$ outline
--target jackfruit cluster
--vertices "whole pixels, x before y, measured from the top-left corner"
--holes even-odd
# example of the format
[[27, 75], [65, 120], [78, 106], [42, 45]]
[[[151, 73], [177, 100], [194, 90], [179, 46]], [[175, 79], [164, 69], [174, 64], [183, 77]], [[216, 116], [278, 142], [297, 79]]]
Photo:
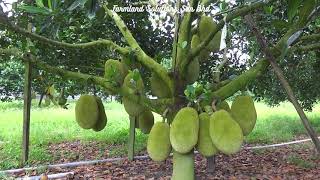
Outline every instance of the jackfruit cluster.
[[[175, 155], [173, 161], [186, 161], [191, 158], [186, 158], [191, 151], [195, 148], [205, 157], [209, 157], [221, 152], [228, 155], [233, 154], [239, 151], [243, 142], [245, 136], [251, 132], [256, 122], [256, 113], [253, 101], [250, 96], [237, 96], [234, 101], [231, 108], [225, 100], [217, 104], [215, 111], [213, 111], [211, 106], [206, 106], [206, 111], [199, 114], [193, 107], [185, 107], [179, 110], [173, 119], [170, 128], [167, 123], [159, 122], [153, 125], [149, 135], [147, 149], [151, 158], [157, 161], [162, 161], [167, 158], [172, 148]], [[184, 175], [177, 171], [174, 177], [184, 177]], [[186, 168], [188, 169], [192, 165], [186, 162]], [[139, 125], [141, 125], [141, 121], [139, 121]]]
[[81, 95], [77, 102], [76, 101], [75, 112], [75, 117], [78, 124], [78, 125], [84, 129], [92, 129], [95, 131], [100, 131], [105, 128], [105, 127], [107, 123], [107, 118], [105, 112], [105, 110], [102, 102], [100, 98], [97, 97], [92, 95]]

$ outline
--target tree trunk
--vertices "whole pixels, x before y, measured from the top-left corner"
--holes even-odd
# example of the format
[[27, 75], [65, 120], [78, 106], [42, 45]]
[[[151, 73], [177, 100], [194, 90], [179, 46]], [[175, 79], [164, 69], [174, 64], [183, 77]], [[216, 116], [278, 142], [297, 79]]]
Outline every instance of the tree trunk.
[[215, 162], [216, 157], [215, 154], [214, 156], [208, 157], [206, 158], [207, 162], [207, 172], [211, 174], [214, 174], [216, 165], [216, 160]]
[[195, 179], [194, 166], [194, 154], [193, 149], [192, 151], [186, 154], [181, 154], [175, 151], [173, 151], [173, 167], [172, 180], [193, 180]]

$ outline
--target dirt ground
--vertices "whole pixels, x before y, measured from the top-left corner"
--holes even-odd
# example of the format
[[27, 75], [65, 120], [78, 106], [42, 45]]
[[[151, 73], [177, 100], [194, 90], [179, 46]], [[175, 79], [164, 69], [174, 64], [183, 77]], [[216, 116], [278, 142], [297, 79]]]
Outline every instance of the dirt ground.
[[[227, 156], [219, 153], [216, 158], [216, 168], [214, 174], [207, 173], [206, 168], [206, 159], [198, 154], [195, 157], [196, 177], [201, 180], [222, 179], [278, 179], [295, 179], [299, 180], [301, 179], [320, 180], [320, 157], [316, 155], [315, 151], [310, 142], [300, 145], [286, 146], [268, 149], [252, 150], [243, 150], [236, 154], [231, 156]], [[72, 171], [75, 175], [64, 179], [170, 179], [170, 175], [172, 171], [172, 162], [170, 157], [164, 162], [160, 163], [156, 163], [148, 158], [147, 159], [130, 161], [126, 159], [120, 161], [96, 164], [96, 165], [81, 166], [74, 168], [59, 168], [44, 170], [46, 174], [52, 174]], [[80, 156], [94, 157], [92, 155], [99, 154], [101, 150], [93, 148], [89, 143], [85, 147], [72, 143], [56, 144], [51, 148], [53, 153], [57, 153], [61, 147], [68, 149], [82, 150]], [[33, 172], [24, 172], [16, 174], [12, 174], [13, 177], [22, 177], [29, 173], [30, 177], [44, 172], [31, 171]], [[71, 162], [75, 160], [64, 157], [56, 161], [56, 163], [67, 162]], [[103, 154], [107, 156], [107, 149]], [[102, 157], [102, 159], [108, 157]]]

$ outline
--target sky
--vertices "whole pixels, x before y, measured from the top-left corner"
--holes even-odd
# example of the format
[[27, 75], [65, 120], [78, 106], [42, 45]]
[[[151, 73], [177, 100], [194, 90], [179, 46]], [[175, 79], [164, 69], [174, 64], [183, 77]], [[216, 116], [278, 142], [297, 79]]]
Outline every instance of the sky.
[[6, 3], [8, 3], [7, 6], [7, 7], [3, 5], [2, 5], [4, 12], [5, 12], [11, 9], [11, 5], [12, 3], [18, 1], [16, 0], [2, 0]]

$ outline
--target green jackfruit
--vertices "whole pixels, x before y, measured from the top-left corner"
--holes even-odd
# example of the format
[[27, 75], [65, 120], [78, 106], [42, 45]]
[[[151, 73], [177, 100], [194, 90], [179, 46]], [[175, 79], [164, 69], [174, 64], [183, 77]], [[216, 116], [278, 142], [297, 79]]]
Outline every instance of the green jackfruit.
[[139, 129], [145, 134], [149, 134], [150, 131], [154, 123], [154, 118], [153, 113], [149, 110], [145, 110], [145, 111], [141, 113], [138, 117], [138, 119]]
[[192, 84], [193, 83], [197, 80], [198, 80], [200, 71], [200, 67], [198, 59], [195, 59], [191, 62], [190, 62], [189, 66], [187, 68], [187, 72], [186, 79], [188, 84]]
[[160, 98], [168, 98], [172, 96], [169, 88], [166, 84], [157, 74], [153, 73], [152, 74], [150, 80], [151, 90], [152, 94]]
[[76, 101], [75, 110], [75, 114], [76, 120], [80, 127], [87, 129], [93, 128], [97, 122], [99, 117], [99, 111], [97, 102], [95, 97], [91, 95], [81, 95], [77, 102]]
[[182, 153], [186, 153], [193, 149], [195, 145], [196, 145], [198, 140], [199, 124], [198, 114], [196, 110], [190, 107], [185, 107], [180, 110], [176, 115], [171, 125], [170, 136], [170, 141], [172, 145], [172, 146], [177, 152]]
[[117, 60], [110, 59], [105, 62], [105, 73], [104, 77], [108, 80], [112, 82], [115, 82], [119, 84], [120, 85], [122, 84], [125, 77], [128, 72], [127, 72], [125, 68], [121, 62]]
[[[127, 113], [131, 116], [137, 117], [146, 109], [143, 106], [139, 104], [134, 101], [133, 101], [127, 97], [123, 96], [125, 97], [122, 97], [122, 101], [125, 109]], [[132, 95], [133, 98], [135, 98], [135, 100], [138, 100], [139, 96], [136, 96]]]
[[143, 93], [144, 87], [143, 81], [141, 77], [137, 80], [135, 82], [134, 77], [134, 72], [129, 72], [131, 73], [128, 73], [124, 80], [123, 86], [124, 88], [128, 88], [130, 93], [134, 94], [139, 93]]
[[124, 82], [122, 88], [130, 94], [129, 97], [124, 96], [122, 99], [126, 112], [131, 116], [137, 116], [142, 112], [146, 109], [145, 108], [137, 102], [139, 102], [140, 97], [142, 94], [144, 89], [144, 85], [142, 80], [141, 77], [136, 81], [135, 82], [133, 78], [134, 74], [135, 73], [131, 72], [125, 77]]
[[[204, 49], [200, 51], [199, 56], [198, 54], [197, 59], [201, 62], [202, 62], [208, 59], [210, 54], [210, 50], [209, 52], [205, 47]], [[192, 36], [191, 44], [191, 48], [194, 49], [201, 43], [200, 37], [196, 34]]]
[[171, 151], [171, 147], [169, 135], [170, 133], [170, 128], [168, 124], [163, 122], [158, 122], [154, 124], [150, 132], [147, 142], [147, 151], [151, 159], [155, 161], [164, 161], [169, 155]]
[[196, 34], [192, 36], [191, 45], [191, 49], [195, 49], [201, 42], [200, 37]]
[[[202, 16], [199, 23], [199, 36], [201, 41], [204, 41], [207, 37], [217, 26], [217, 25], [210, 16]], [[209, 43], [205, 49], [206, 49], [211, 52], [219, 51], [220, 47], [221, 35], [221, 31], [218, 31], [213, 38]]]
[[219, 110], [223, 110], [221, 109], [228, 111], [226, 112], [231, 112], [231, 110], [228, 103], [225, 101], [221, 101], [223, 102], [218, 103], [216, 107], [218, 111]]
[[104, 106], [101, 99], [100, 98], [95, 96], [98, 107], [99, 113], [97, 122], [92, 129], [97, 132], [103, 130], [105, 127], [107, 123], [107, 117], [106, 115]]
[[237, 96], [233, 102], [231, 108], [232, 115], [233, 117], [238, 123], [242, 129], [243, 133], [245, 136], [249, 134], [253, 129], [255, 125], [257, 117], [256, 111], [253, 100], [252, 99], [250, 96]]
[[198, 142], [196, 147], [197, 149], [203, 156], [207, 157], [215, 155], [218, 151], [218, 150], [213, 144], [210, 135], [209, 131], [210, 119], [210, 115], [207, 113], [201, 113], [199, 116], [199, 133]]
[[195, 179], [194, 168], [195, 170], [194, 163], [194, 156], [193, 152], [190, 152], [186, 154], [180, 154], [179, 152], [173, 151], [173, 171], [171, 180], [193, 180]]
[[213, 113], [210, 118], [210, 122], [209, 131], [211, 139], [213, 143], [217, 148], [220, 151], [228, 155], [233, 154], [239, 151], [241, 147], [243, 140], [243, 134], [241, 128], [238, 123], [234, 120], [228, 112], [224, 110], [220, 110]]

